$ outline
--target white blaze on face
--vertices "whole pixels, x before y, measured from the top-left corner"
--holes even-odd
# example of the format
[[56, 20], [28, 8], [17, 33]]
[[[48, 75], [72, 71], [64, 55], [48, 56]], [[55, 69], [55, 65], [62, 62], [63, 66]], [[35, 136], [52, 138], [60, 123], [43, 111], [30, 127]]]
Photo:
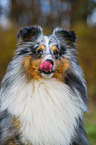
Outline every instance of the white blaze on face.
[[50, 52], [49, 39], [49, 37], [45, 36], [44, 38], [45, 42], [46, 52], [45, 60], [49, 59], [53, 60], [52, 57], [51, 53]]
[[48, 45], [49, 41], [49, 40], [48, 36], [44, 36], [45, 43], [46, 49], [46, 53], [50, 53], [49, 48], [49, 43]]

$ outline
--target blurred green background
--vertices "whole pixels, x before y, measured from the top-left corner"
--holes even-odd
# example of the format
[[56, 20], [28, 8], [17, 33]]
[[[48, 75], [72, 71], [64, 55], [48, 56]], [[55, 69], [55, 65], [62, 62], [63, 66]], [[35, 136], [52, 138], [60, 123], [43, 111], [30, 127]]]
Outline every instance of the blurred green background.
[[45, 34], [47, 35], [51, 34], [53, 29], [56, 27], [62, 27], [66, 29], [70, 29], [75, 31], [77, 35], [78, 40], [77, 44], [78, 48], [78, 52], [79, 62], [83, 69], [87, 83], [89, 100], [89, 113], [85, 115], [85, 126], [87, 133], [87, 135], [92, 145], [96, 145], [96, 0], [0, 0], [0, 82], [6, 71], [6, 68], [9, 62], [12, 58], [14, 54], [14, 50], [16, 49], [17, 40], [16, 39], [16, 35], [20, 28], [23, 27], [31, 25], [41, 25], [44, 29]]

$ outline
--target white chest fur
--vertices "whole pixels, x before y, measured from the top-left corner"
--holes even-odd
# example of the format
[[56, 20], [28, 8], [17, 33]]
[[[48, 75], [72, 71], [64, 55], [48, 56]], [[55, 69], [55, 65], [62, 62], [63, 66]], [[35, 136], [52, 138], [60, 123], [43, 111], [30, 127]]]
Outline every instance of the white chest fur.
[[54, 79], [42, 79], [40, 80], [36, 80], [29, 84], [22, 83], [18, 85], [18, 84], [12, 87], [14, 88], [10, 91], [9, 90], [5, 103], [8, 105], [4, 105], [2, 106], [7, 106], [7, 109], [14, 115], [19, 118], [23, 125], [22, 126], [21, 130], [22, 136], [22, 140], [28, 145], [69, 145], [72, 139], [72, 138], [75, 134], [75, 129], [77, 125], [76, 119], [77, 120], [79, 116], [82, 116], [82, 111], [85, 111], [85, 106], [79, 96], [79, 94], [77, 94], [78, 96], [74, 95], [68, 86], [61, 82], [57, 81]]

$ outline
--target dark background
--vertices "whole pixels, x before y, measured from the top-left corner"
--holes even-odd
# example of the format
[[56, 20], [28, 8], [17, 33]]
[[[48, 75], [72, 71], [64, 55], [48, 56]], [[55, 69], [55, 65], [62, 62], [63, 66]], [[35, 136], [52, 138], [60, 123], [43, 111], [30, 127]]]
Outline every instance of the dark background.
[[88, 137], [91, 142], [92, 145], [96, 145], [96, 0], [0, 0], [0, 82], [6, 71], [6, 68], [9, 62], [12, 58], [14, 54], [14, 50], [16, 49], [17, 40], [16, 39], [16, 34], [18, 33], [19, 29], [26, 26], [35, 25], [41, 25], [43, 28], [46, 35], [47, 35], [51, 34], [54, 28], [57, 27], [61, 27], [65, 29], [74, 30], [78, 37], [78, 42], [77, 40], [79, 62], [83, 69], [87, 83], [88, 88], [89, 102], [89, 113], [86, 117], [85, 125]]

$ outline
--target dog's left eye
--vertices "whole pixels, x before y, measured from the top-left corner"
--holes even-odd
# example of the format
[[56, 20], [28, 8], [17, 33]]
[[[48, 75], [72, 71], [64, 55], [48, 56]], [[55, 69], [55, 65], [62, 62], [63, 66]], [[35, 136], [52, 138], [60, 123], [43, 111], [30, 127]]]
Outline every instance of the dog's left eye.
[[42, 55], [43, 53], [43, 52], [40, 48], [37, 52], [36, 50], [36, 54], [38, 55]]

